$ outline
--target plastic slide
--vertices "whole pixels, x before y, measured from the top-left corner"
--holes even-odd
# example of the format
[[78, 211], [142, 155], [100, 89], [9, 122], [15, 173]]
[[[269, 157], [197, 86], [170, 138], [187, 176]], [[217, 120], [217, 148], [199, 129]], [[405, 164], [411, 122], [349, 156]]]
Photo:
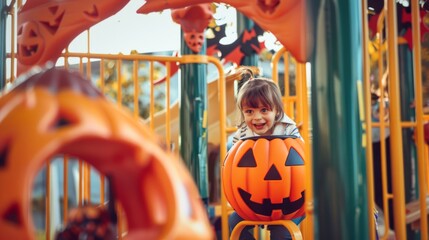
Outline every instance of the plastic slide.
[[[208, 140], [209, 144], [218, 145], [220, 141], [219, 118], [218, 82], [219, 80], [216, 79], [209, 82], [207, 87], [208, 95], [207, 93], [208, 99], [207, 113], [208, 121]], [[239, 116], [236, 112], [236, 109], [234, 93], [234, 78], [226, 81], [226, 97], [227, 101], [226, 105], [227, 113], [227, 125], [232, 126], [236, 125]], [[170, 106], [170, 117], [171, 145], [174, 149], [174, 151], [178, 151], [179, 123], [180, 115], [179, 106], [179, 101], [177, 101]], [[166, 110], [157, 112], [154, 117], [154, 131], [160, 136], [165, 138], [166, 134], [166, 128], [165, 124], [166, 120]], [[149, 120], [146, 124], [150, 124]]]

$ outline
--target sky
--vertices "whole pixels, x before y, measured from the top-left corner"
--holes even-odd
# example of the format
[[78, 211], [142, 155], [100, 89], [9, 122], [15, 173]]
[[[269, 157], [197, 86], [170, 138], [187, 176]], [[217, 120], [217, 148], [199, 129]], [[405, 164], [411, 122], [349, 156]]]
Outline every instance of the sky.
[[[170, 10], [166, 10], [161, 13], [141, 14], [135, 12], [144, 4], [145, 0], [131, 0], [125, 7], [114, 15], [106, 19], [91, 27], [90, 32], [91, 38], [90, 47], [91, 52], [98, 53], [120, 53], [128, 54], [132, 50], [136, 50], [141, 53], [174, 50], [180, 50], [180, 25], [176, 24], [172, 19]], [[69, 47], [69, 51], [87, 51], [86, 46], [87, 41], [86, 38], [87, 33], [84, 32], [73, 40]], [[6, 52], [10, 52], [11, 45], [9, 37], [6, 37]], [[6, 28], [6, 36], [10, 35], [10, 18]]]
[[[136, 50], [140, 53], [176, 50], [180, 50], [180, 26], [171, 19], [171, 10], [166, 10], [161, 13], [141, 14], [135, 12], [144, 4], [145, 0], [132, 0], [121, 10], [114, 15], [92, 27], [90, 31], [91, 37], [90, 47], [91, 52], [102, 53], [120, 53], [128, 54], [132, 50]], [[82, 46], [86, 46], [86, 37], [81, 37], [87, 34], [83, 33], [69, 45], [69, 51], [82, 51]], [[87, 51], [86, 47], [83, 51]]]

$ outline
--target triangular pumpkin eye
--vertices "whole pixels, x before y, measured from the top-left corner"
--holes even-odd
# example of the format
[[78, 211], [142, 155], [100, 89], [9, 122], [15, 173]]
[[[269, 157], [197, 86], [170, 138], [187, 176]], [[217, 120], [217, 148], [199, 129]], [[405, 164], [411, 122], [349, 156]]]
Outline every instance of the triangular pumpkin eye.
[[294, 148], [292, 147], [289, 152], [288, 156], [285, 163], [285, 166], [295, 166], [304, 165], [304, 162], [302, 158]]
[[239, 162], [237, 166], [238, 167], [255, 167], [257, 166], [256, 161], [253, 154], [253, 150], [251, 149], [249, 149], [243, 156]]
[[264, 180], [282, 180], [280, 173], [279, 173], [274, 164], [270, 167], [270, 168], [265, 177], [264, 176]]

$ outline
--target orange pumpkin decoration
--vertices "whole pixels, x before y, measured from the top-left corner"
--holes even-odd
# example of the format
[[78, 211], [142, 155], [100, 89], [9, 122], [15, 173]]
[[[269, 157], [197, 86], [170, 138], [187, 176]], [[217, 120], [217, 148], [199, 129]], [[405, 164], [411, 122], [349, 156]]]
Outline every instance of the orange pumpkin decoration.
[[56, 62], [60, 56], [62, 51], [69, 45], [72, 40], [85, 30], [105, 19], [113, 15], [125, 6], [130, 0], [63, 0], [59, 1], [43, 0], [27, 0], [18, 12], [17, 49], [17, 68], [18, 75], [27, 71], [34, 65], [42, 65], [48, 62]]
[[213, 13], [210, 4], [200, 4], [196, 5], [193, 5], [185, 8], [172, 10], [172, 17], [175, 22], [181, 25], [182, 31], [184, 32], [184, 36], [185, 42], [190, 49], [195, 53], [199, 53], [200, 52], [205, 40], [205, 30], [209, 24], [213, 17], [212, 15]]
[[222, 180], [225, 195], [230, 204], [241, 217], [247, 220], [259, 221], [288, 220], [304, 215], [305, 211], [305, 183], [304, 144], [302, 140], [291, 136], [287, 137], [283, 136], [265, 136], [263, 137], [251, 137], [240, 140], [232, 147], [223, 163], [222, 172]]
[[49, 158], [61, 153], [76, 157], [89, 163], [105, 176], [109, 176], [115, 197], [124, 210], [128, 227], [127, 239], [212, 239], [212, 231], [195, 184], [180, 160], [162, 150], [155, 137], [145, 126], [115, 104], [106, 100], [101, 93], [79, 74], [62, 69], [51, 68], [29, 76], [25, 81], [0, 98], [0, 188], [4, 194], [0, 199], [0, 239], [34, 239], [32, 218], [29, 216], [31, 187], [36, 174]]

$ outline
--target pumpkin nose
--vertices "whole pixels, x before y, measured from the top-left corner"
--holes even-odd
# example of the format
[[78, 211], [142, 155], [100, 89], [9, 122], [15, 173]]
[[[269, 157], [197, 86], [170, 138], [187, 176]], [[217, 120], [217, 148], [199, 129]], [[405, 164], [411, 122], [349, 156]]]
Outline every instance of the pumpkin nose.
[[282, 180], [282, 179], [279, 173], [274, 164], [273, 164], [268, 171], [264, 178], [264, 180]]

